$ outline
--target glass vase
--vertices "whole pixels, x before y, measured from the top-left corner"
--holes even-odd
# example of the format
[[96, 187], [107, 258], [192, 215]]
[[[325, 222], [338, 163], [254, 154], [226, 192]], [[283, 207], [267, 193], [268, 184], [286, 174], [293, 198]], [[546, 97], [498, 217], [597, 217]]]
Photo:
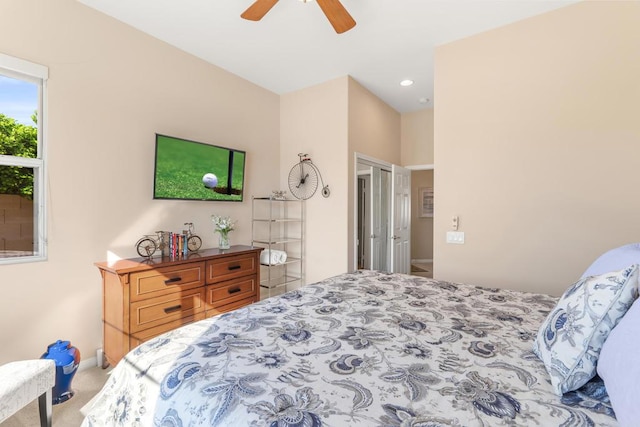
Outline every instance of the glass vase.
[[218, 248], [221, 249], [228, 249], [230, 248], [230, 244], [229, 237], [227, 233], [219, 233], [219, 243]]

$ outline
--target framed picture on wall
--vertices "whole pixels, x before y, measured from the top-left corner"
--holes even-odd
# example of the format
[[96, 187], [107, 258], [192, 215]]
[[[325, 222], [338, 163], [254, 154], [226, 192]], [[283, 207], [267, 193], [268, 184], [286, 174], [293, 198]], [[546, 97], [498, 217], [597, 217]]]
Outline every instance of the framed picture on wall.
[[420, 187], [419, 190], [419, 217], [433, 217], [434, 207], [433, 191], [433, 187]]

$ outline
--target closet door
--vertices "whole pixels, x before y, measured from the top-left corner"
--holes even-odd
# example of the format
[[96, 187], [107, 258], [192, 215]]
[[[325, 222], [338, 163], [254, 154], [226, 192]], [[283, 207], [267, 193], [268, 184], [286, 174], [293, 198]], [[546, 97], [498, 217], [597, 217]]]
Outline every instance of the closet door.
[[370, 228], [371, 232], [370, 237], [370, 268], [374, 270], [386, 270], [386, 265], [383, 265], [386, 258], [384, 255], [386, 250], [383, 222], [384, 220], [380, 214], [382, 202], [381, 179], [381, 169], [376, 167], [371, 167], [371, 173], [370, 198], [371, 202], [370, 207]]
[[391, 258], [392, 272], [410, 274], [410, 235], [411, 213], [411, 170], [392, 164], [391, 216], [392, 231], [391, 242]]

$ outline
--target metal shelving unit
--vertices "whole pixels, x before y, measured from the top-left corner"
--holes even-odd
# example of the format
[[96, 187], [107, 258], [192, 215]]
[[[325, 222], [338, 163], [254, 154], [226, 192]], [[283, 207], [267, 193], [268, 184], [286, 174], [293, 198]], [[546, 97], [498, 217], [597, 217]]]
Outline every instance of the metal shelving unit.
[[274, 264], [261, 264], [260, 281], [260, 299], [268, 298], [299, 287], [304, 284], [303, 263], [304, 241], [304, 201], [295, 199], [283, 199], [271, 197], [252, 197], [252, 246], [265, 248], [263, 254], [271, 253], [272, 250], [285, 252], [287, 256], [285, 261]]

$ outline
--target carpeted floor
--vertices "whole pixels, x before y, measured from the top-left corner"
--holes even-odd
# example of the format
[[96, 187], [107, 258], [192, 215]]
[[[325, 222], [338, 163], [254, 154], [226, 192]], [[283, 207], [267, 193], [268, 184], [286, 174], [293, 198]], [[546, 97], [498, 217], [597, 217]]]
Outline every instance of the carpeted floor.
[[[53, 405], [53, 427], [75, 427], [80, 426], [84, 418], [79, 410], [94, 397], [103, 386], [107, 380], [110, 369], [104, 369], [97, 367], [91, 367], [78, 372], [74, 377], [72, 381], [72, 388], [76, 394], [66, 402], [57, 405]], [[0, 424], [1, 427], [35, 427], [40, 426], [38, 404], [36, 400], [15, 414], [4, 422]]]
[[414, 275], [423, 277], [432, 278], [433, 276], [433, 271], [432, 267], [433, 267], [432, 263], [421, 263], [415, 262], [411, 264], [411, 274]]

